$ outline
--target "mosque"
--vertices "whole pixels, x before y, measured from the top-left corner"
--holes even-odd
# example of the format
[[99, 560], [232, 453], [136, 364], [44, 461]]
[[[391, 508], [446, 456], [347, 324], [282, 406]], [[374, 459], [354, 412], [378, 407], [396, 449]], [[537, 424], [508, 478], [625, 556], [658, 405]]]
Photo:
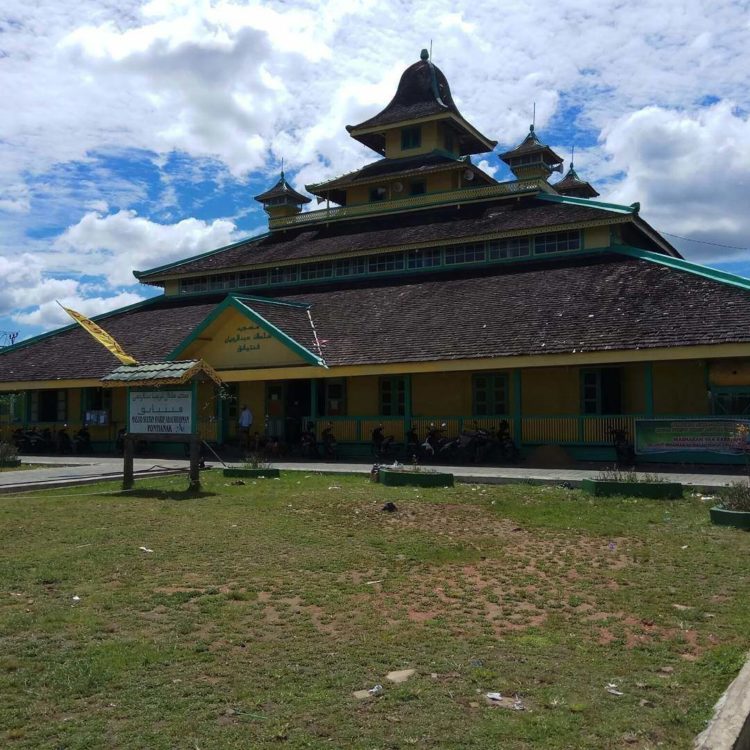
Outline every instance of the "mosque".
[[192, 431], [219, 445], [235, 440], [240, 405], [250, 405], [257, 429], [292, 446], [308, 421], [319, 432], [330, 423], [342, 453], [366, 453], [377, 424], [401, 441], [412, 426], [423, 437], [431, 423], [445, 423], [448, 434], [477, 426], [495, 430], [502, 421], [524, 454], [542, 445], [561, 446], [572, 458], [611, 459], [613, 430], [627, 434], [644, 460], [738, 461], [730, 442], [732, 426], [750, 413], [750, 281], [689, 262], [640, 216], [640, 206], [599, 202], [596, 190], [547, 145], [533, 127], [515, 148], [498, 155], [514, 175], [510, 181], [498, 181], [479, 168], [472, 158], [493, 151], [498, 143], [474, 127], [458, 110], [446, 77], [425, 52], [404, 72], [391, 103], [367, 120], [347, 127], [348, 134], [377, 154], [378, 159], [353, 172], [295, 190], [284, 176], [256, 198], [268, 214], [268, 232], [179, 262], [134, 272], [139, 282], [163, 289], [161, 296], [96, 317], [96, 321], [138, 364], [124, 365], [76, 323], [0, 351], [0, 392], [16, 394], [2, 429], [88, 426], [94, 448], [111, 449], [120, 430], [130, 428], [135, 395], [158, 388], [186, 394]]

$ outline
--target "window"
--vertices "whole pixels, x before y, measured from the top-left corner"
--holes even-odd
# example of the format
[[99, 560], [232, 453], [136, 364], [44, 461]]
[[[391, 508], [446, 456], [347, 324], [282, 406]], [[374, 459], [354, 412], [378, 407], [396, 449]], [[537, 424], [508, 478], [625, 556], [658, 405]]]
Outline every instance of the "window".
[[404, 270], [404, 253], [400, 252], [398, 253], [390, 253], [379, 255], [371, 256], [369, 260], [369, 264], [368, 268], [370, 273], [376, 273], [388, 271], [400, 270]]
[[67, 390], [40, 390], [32, 392], [29, 405], [29, 418], [31, 422], [65, 422], [67, 418]]
[[368, 265], [368, 259], [363, 257], [358, 258], [353, 258], [338, 260], [335, 265], [335, 272], [337, 277], [341, 277], [362, 274], [366, 273]]
[[485, 261], [485, 248], [484, 243], [473, 243], [468, 244], [445, 247], [445, 264], [456, 264]]
[[375, 187], [370, 189], [369, 194], [369, 202], [376, 202], [385, 200], [387, 191], [384, 187]]
[[560, 232], [534, 236], [534, 254], [542, 254], [577, 250], [581, 248], [581, 242], [580, 233], [577, 229], [572, 231]]
[[421, 126], [415, 126], [401, 129], [401, 146], [402, 150], [406, 150], [421, 147]]
[[322, 414], [326, 416], [342, 416], [346, 414], [346, 385], [344, 380], [325, 380], [325, 399]]
[[298, 268], [295, 264], [290, 266], [284, 266], [271, 269], [270, 276], [270, 283], [274, 284], [277, 283], [284, 283], [296, 281], [298, 276]]
[[403, 416], [405, 413], [405, 379], [402, 377], [387, 377], [380, 379], [380, 414], [384, 416]]
[[488, 242], [489, 258], [492, 260], [498, 260], [510, 258], [521, 257], [530, 255], [530, 245], [528, 236], [521, 238], [515, 238], [496, 240]]
[[737, 391], [733, 390], [718, 390], [713, 392], [713, 412], [717, 415], [722, 415], [741, 416], [750, 415], [750, 387], [746, 390]]
[[86, 424], [93, 425], [108, 425], [110, 421], [111, 410], [112, 406], [112, 392], [110, 389], [98, 388], [86, 388], [83, 392], [82, 397], [83, 419]]
[[600, 368], [589, 370], [583, 370], [581, 374], [581, 389], [582, 413], [590, 415], [602, 414], [607, 415], [617, 415], [622, 413], [622, 370], [618, 368]]
[[414, 269], [438, 266], [441, 262], [441, 253], [440, 248], [429, 248], [409, 251], [407, 255], [407, 268]]
[[410, 183], [410, 195], [414, 196], [417, 195], [421, 195], [426, 193], [426, 185], [425, 181], [419, 181]]
[[489, 374], [474, 375], [472, 379], [473, 395], [473, 416], [485, 416], [504, 415], [508, 413], [508, 378], [506, 374], [498, 373], [487, 373]]
[[321, 262], [302, 266], [300, 270], [300, 276], [301, 280], [309, 280], [329, 278], [333, 276], [334, 272], [334, 264], [331, 262]]
[[268, 271], [264, 269], [265, 270], [239, 272], [237, 275], [237, 281], [238, 287], [249, 287], [253, 286], [264, 285], [268, 283]]

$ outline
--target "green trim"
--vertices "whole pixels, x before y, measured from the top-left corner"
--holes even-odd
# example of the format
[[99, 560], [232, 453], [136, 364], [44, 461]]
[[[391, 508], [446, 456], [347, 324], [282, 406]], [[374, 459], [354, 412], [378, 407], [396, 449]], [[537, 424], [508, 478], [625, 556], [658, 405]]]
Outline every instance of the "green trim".
[[[79, 323], [74, 323], [43, 333], [20, 342], [11, 346], [0, 349], [0, 356], [24, 348], [29, 345], [56, 335], [69, 330], [80, 328]], [[165, 295], [161, 294], [124, 307], [91, 317], [90, 319], [95, 322], [106, 319], [115, 315], [150, 305], [167, 298]]]
[[[233, 308], [245, 317], [254, 322], [280, 341], [310, 365], [328, 368], [323, 359], [304, 347], [243, 302], [243, 298], [228, 295], [225, 300], [218, 305], [174, 350], [167, 355], [166, 360], [176, 360], [188, 346], [192, 344], [227, 308]], [[297, 308], [309, 308], [309, 305], [283, 302], [276, 300], [274, 304]], [[244, 297], [244, 299], [259, 301], [266, 303], [272, 301], [261, 298]]]
[[184, 264], [202, 259], [224, 251], [232, 249], [241, 245], [263, 239], [271, 235], [271, 231], [249, 237], [219, 248], [178, 261], [149, 269], [141, 271], [133, 271], [134, 277], [140, 281], [147, 276], [177, 267]]
[[540, 193], [536, 198], [546, 201], [571, 205], [583, 206], [627, 214], [637, 214], [636, 203], [630, 206], [593, 200], [589, 199], [566, 196], [555, 195], [547, 193]]
[[652, 262], [678, 270], [684, 271], [717, 282], [740, 288], [750, 292], [750, 279], [690, 262], [682, 259], [630, 246], [620, 245], [615, 245], [610, 249], [615, 253]]

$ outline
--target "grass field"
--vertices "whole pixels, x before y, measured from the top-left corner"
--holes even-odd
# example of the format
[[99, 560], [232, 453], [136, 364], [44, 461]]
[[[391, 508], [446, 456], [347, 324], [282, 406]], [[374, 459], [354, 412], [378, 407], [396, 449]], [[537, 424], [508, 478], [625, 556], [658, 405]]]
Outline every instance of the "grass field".
[[[523, 485], [426, 490], [380, 487], [358, 477], [288, 475], [239, 486], [209, 472], [200, 498], [182, 495], [185, 478], [152, 479], [121, 495], [113, 484], [0, 498], [3, 550], [0, 567], [0, 746], [11, 748], [199, 748], [545, 748], [687, 748], [711, 714], [713, 704], [737, 672], [750, 645], [748, 622], [750, 534], [710, 526], [705, 501], [592, 500], [576, 491]], [[411, 668], [417, 673], [401, 685], [385, 681], [388, 671]], [[357, 700], [351, 693], [382, 683], [380, 696]], [[487, 705], [486, 691], [500, 691], [507, 699], [497, 706]], [[399, 506], [393, 515], [380, 510], [387, 499]]]

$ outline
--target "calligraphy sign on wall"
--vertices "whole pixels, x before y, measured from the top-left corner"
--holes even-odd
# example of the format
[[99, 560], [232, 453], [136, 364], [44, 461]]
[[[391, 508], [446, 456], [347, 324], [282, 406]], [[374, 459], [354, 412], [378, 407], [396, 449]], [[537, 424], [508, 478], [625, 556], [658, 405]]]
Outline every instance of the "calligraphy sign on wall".
[[190, 434], [192, 430], [192, 391], [176, 390], [159, 390], [157, 391], [134, 391], [130, 392], [129, 432], [133, 433], [170, 434]]

